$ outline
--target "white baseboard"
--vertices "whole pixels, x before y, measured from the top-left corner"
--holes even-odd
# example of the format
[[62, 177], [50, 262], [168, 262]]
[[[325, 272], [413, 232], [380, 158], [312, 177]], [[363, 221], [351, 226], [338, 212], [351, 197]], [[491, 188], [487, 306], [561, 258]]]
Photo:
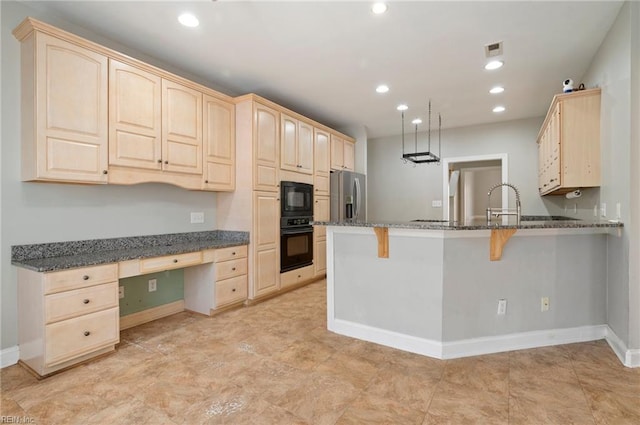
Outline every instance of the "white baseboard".
[[621, 362], [627, 367], [633, 368], [640, 367], [640, 349], [628, 349], [623, 340], [619, 338], [615, 332], [611, 328], [607, 326], [607, 332], [606, 339], [608, 343]]
[[6, 349], [0, 350], [0, 368], [4, 368], [18, 363], [19, 357], [19, 346], [14, 346]]
[[479, 338], [475, 338], [450, 342], [443, 342], [410, 336], [338, 319], [329, 320], [328, 326], [329, 330], [340, 334], [406, 351], [440, 359], [450, 359], [532, 348], [597, 340], [605, 338], [609, 332], [608, 325], [600, 325], [527, 332]]

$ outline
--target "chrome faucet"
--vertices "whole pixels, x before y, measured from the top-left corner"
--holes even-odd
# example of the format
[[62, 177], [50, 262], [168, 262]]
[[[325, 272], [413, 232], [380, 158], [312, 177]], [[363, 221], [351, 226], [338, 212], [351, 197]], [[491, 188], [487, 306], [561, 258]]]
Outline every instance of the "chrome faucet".
[[[497, 218], [502, 216], [509, 215], [514, 215], [517, 217], [517, 221], [519, 224], [521, 217], [521, 206], [520, 195], [518, 190], [515, 185], [508, 183], [504, 182], [495, 185], [491, 187], [488, 193], [488, 206], [486, 210], [487, 218], [487, 222], [491, 222], [492, 216]], [[494, 189], [504, 186], [511, 187], [514, 191], [516, 196], [516, 208], [514, 209], [506, 208], [508, 209], [498, 208], [491, 208], [491, 195]]]

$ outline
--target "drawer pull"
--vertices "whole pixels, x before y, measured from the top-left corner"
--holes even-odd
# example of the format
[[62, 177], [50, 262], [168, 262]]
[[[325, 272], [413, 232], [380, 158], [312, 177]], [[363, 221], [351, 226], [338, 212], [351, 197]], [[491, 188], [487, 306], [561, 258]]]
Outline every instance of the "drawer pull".
[[232, 252], [232, 255], [235, 256], [236, 254], [236, 252]]
[[178, 259], [174, 259], [173, 262], [174, 263], [178, 263]]
[[232, 292], [236, 292], [236, 288], [234, 288], [233, 287]]
[[84, 331], [84, 336], [88, 336], [92, 333], [90, 331]]
[[236, 267], [234, 267], [233, 266], [232, 271], [236, 271]]
[[83, 305], [84, 303], [85, 305], [90, 303], [90, 300], [88, 299], [84, 299], [83, 301]]
[[85, 275], [81, 278], [86, 281], [87, 280], [89, 279], [89, 276], [87, 275]]

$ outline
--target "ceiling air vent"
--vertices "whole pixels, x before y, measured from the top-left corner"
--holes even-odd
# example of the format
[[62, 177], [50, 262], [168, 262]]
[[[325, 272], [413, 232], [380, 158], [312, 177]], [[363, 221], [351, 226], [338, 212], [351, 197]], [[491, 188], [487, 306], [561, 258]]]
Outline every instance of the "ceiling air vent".
[[489, 44], [485, 46], [485, 53], [486, 57], [491, 57], [498, 56], [502, 55], [503, 51], [502, 41], [494, 43], [490, 44]]

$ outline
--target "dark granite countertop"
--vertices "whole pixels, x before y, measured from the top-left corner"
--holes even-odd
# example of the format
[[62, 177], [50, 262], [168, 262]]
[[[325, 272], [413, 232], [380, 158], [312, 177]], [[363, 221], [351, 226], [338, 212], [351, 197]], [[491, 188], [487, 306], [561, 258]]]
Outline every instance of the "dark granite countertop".
[[60, 242], [11, 246], [12, 264], [16, 266], [39, 272], [46, 272], [102, 264], [112, 263], [129, 260], [192, 252], [203, 250], [245, 245], [249, 243], [249, 232], [215, 230], [213, 231], [180, 233], [144, 236]]
[[623, 223], [615, 221], [585, 220], [572, 220], [560, 219], [554, 216], [524, 216], [518, 224], [515, 218], [509, 217], [505, 222], [501, 219], [487, 223], [486, 219], [473, 220], [465, 222], [455, 222], [440, 220], [387, 221], [370, 221], [366, 222], [344, 221], [340, 222], [334, 221], [313, 221], [312, 225], [334, 226], [368, 227], [379, 227], [434, 230], [485, 230], [506, 228], [525, 229], [573, 229], [596, 228], [619, 228], [623, 227]]

